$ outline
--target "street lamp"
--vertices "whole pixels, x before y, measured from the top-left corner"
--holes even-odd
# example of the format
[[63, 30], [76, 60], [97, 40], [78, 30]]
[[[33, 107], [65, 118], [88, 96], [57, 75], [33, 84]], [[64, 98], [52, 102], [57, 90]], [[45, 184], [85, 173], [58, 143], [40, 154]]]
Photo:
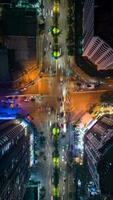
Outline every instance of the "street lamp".
[[60, 132], [60, 129], [58, 127], [54, 127], [52, 130], [52, 133], [54, 136], [58, 136]]

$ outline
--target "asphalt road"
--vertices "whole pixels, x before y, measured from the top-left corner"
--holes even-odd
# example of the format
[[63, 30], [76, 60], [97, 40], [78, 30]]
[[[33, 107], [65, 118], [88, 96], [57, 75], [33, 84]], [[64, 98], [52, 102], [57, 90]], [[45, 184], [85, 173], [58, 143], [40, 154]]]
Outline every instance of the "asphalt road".
[[[38, 76], [40, 77], [36, 79], [35, 84], [31, 85], [23, 92], [23, 96], [38, 96], [39, 93], [42, 97], [42, 100], [32, 101], [24, 101], [21, 95], [16, 100], [20, 107], [24, 109], [28, 112], [33, 116], [33, 121], [38, 129], [39, 129], [43, 132], [46, 139], [46, 144], [43, 150], [46, 157], [45, 161], [43, 158], [44, 157], [38, 158], [39, 165], [34, 168], [34, 173], [38, 179], [40, 174], [40, 178], [41, 184], [45, 186], [46, 190], [46, 200], [52, 199], [51, 198], [53, 191], [52, 177], [53, 173], [53, 168], [52, 155], [53, 149], [50, 127], [54, 122], [62, 123], [66, 122], [75, 123], [80, 119], [83, 114], [89, 110], [90, 106], [96, 103], [100, 103], [100, 95], [107, 90], [112, 90], [113, 87], [109, 86], [106, 84], [102, 86], [98, 87], [98, 89], [89, 91], [87, 90], [79, 91], [77, 87], [77, 83], [78, 79], [76, 77], [74, 80], [70, 77], [64, 76], [65, 72], [69, 70], [74, 68], [74, 71], [80, 76], [82, 83], [85, 80], [90, 81], [90, 77], [89, 77], [80, 70], [76, 64], [73, 58], [67, 55], [66, 41], [67, 31], [67, 23], [66, 19], [67, 13], [67, 1], [63, 0], [60, 5], [59, 27], [61, 30], [61, 34], [59, 38], [59, 44], [62, 49], [62, 55], [57, 61], [51, 57], [52, 50], [50, 47], [50, 42], [53, 43], [52, 35], [47, 31], [53, 24], [52, 18], [50, 14], [52, 7], [52, 2], [45, 0], [44, 3], [45, 9], [44, 13], [48, 13], [46, 20], [46, 26], [45, 31], [37, 40], [37, 55], [40, 59], [38, 61], [39, 67], [38, 71], [46, 71]], [[69, 144], [69, 136], [67, 131], [62, 131], [65, 135], [64, 139], [60, 136], [59, 142], [60, 164], [60, 183], [59, 181], [60, 195], [62, 200], [70, 200], [69, 194], [74, 193], [73, 174], [70, 170], [70, 173], [67, 168], [67, 144]], [[64, 115], [59, 121], [57, 114], [61, 112], [63, 109]], [[109, 83], [109, 85], [112, 84], [112, 80], [107, 80]], [[53, 108], [53, 112], [50, 112], [50, 108]], [[72, 200], [74, 200], [74, 195], [72, 195]], [[58, 100], [59, 97], [64, 100]], [[53, 73], [54, 70], [57, 73]]]
[[[50, 135], [51, 134], [50, 129], [50, 125], [57, 121], [59, 122], [56, 115], [56, 111], [59, 112], [60, 110], [60, 102], [55, 98], [54, 97], [55, 101], [53, 101], [53, 97], [45, 95], [46, 96], [43, 96], [42, 100], [37, 102], [28, 101], [24, 102], [22, 97], [21, 96], [16, 100], [19, 105], [33, 116], [33, 121], [37, 127], [39, 129], [43, 131], [46, 138], [46, 145], [44, 150], [46, 158], [45, 162], [42, 158], [40, 161], [40, 167], [36, 168], [36, 171], [38, 171], [37, 175], [41, 174], [42, 185], [46, 186], [47, 191], [46, 195], [46, 199], [48, 199], [51, 197], [53, 186], [51, 181], [52, 179], [52, 172], [53, 168], [52, 157], [53, 148], [52, 141]], [[89, 108], [93, 103], [99, 103], [100, 93], [97, 94], [96, 92], [90, 93], [74, 93], [73, 94], [70, 99], [66, 99], [65, 105], [66, 117], [67, 119], [67, 115], [71, 114], [70, 118], [71, 122], [73, 121], [75, 122], [84, 114]], [[66, 156], [67, 148], [67, 144], [69, 144], [69, 136], [67, 131], [64, 138], [63, 139], [60, 135], [59, 142], [60, 164], [60, 181], [59, 185], [60, 189], [60, 193], [62, 198], [62, 200], [64, 199], [68, 200], [69, 198], [69, 192], [74, 193], [73, 178], [73, 173], [69, 173], [65, 162], [67, 162], [67, 154]], [[54, 112], [49, 112], [48, 109], [50, 107], [54, 107]], [[63, 123], [64, 119], [60, 118], [60, 122]], [[64, 157], [64, 159], [62, 162], [62, 157]], [[64, 147], [65, 151], [62, 151]], [[63, 180], [66, 179], [66, 181]], [[78, 100], [79, 97], [79, 102]]]

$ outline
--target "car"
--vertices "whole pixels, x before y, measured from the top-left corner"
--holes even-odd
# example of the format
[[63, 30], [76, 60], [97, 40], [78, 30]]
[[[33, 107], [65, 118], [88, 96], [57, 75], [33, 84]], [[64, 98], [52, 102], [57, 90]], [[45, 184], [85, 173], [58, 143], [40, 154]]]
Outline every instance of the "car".
[[105, 84], [105, 82], [104, 81], [100, 81], [100, 84]]
[[44, 154], [43, 159], [46, 160], [46, 156]]
[[64, 112], [60, 112], [60, 116], [61, 118], [64, 117]]
[[30, 115], [28, 113], [27, 118], [28, 120], [32, 121], [34, 118]]
[[65, 161], [64, 156], [62, 156], [62, 161]]
[[19, 90], [22, 92], [23, 92], [27, 90], [27, 88], [25, 87]]
[[89, 84], [86, 86], [90, 89], [94, 89], [95, 87], [95, 85], [93, 84]]
[[[40, 80], [43, 76], [41, 75], [39, 75]], [[41, 72], [42, 74], [44, 73], [42, 72]]]
[[51, 41], [49, 44], [49, 47], [51, 50], [52, 46]]
[[20, 91], [17, 89], [14, 91], [14, 94], [19, 94]]
[[34, 79], [33, 81], [30, 82], [31, 85], [34, 85], [35, 83]]
[[33, 102], [35, 102], [35, 98], [33, 97], [32, 96], [30, 100]]
[[65, 183], [67, 179], [64, 177], [63, 176], [63, 180]]
[[39, 161], [36, 159], [34, 160], [35, 164], [38, 164]]
[[63, 153], [65, 151], [65, 147], [63, 145], [62, 149]]
[[26, 97], [24, 100], [24, 102], [29, 102], [30, 99], [28, 98], [30, 97]]
[[14, 96], [14, 99], [18, 99], [18, 96]]
[[81, 180], [79, 178], [77, 183], [80, 188], [81, 186]]
[[51, 108], [49, 106], [47, 110], [48, 110], [48, 115], [51, 115]]
[[53, 196], [51, 196], [51, 200], [53, 200]]
[[57, 119], [60, 120], [60, 116], [58, 112], [57, 115]]
[[66, 135], [62, 134], [62, 138], [65, 138], [65, 136]]
[[77, 182], [76, 181], [75, 177], [74, 179], [73, 177], [73, 183]]
[[51, 10], [50, 13], [51, 17], [53, 17], [53, 10]]
[[63, 196], [65, 193], [65, 186], [63, 186]]

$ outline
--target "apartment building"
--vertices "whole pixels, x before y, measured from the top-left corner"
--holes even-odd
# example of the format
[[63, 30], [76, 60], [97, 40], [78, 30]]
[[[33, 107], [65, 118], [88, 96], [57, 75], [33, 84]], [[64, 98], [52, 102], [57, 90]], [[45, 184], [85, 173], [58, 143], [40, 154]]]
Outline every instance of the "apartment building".
[[98, 71], [99, 70], [106, 70], [113, 69], [113, 40], [112, 33], [113, 35], [112, 25], [113, 15], [112, 17], [113, 7], [113, 3], [109, 4], [111, 3], [108, 4], [107, 0], [103, 1], [95, 0], [89, 1], [91, 0], [87, 0], [84, 2], [83, 13], [83, 52], [82, 56], [86, 59], [87, 59], [92, 63], [94, 64]]
[[[0, 60], [0, 66], [4, 66], [0, 71], [4, 76], [6, 70], [8, 71], [7, 74], [8, 74], [7, 77], [3, 76], [2, 81], [6, 81], [9, 79], [14, 80], [18, 78], [23, 71], [32, 69], [34, 65], [35, 67], [37, 62], [36, 57], [36, 36], [38, 28], [37, 17], [36, 10], [34, 9], [19, 8], [13, 7], [1, 7], [3, 8], [1, 12], [0, 23], [1, 28], [0, 31], [0, 48], [2, 47], [3, 50], [4, 46], [7, 52], [8, 66], [9, 67], [5, 67], [5, 66], [3, 60], [4, 59]], [[10, 77], [8, 77], [9, 74]]]
[[30, 173], [30, 148], [31, 150], [30, 143], [30, 137], [31, 133], [28, 125], [23, 122], [24, 121], [17, 119], [13, 119], [15, 120], [1, 120], [0, 123], [0, 200], [22, 200], [26, 189], [26, 185], [28, 181]]
[[87, 159], [89, 170], [90, 173], [95, 184], [97, 188], [102, 194], [109, 195], [113, 195], [113, 186], [112, 188], [113, 180], [113, 135], [113, 115], [103, 115], [92, 128], [85, 134], [84, 139], [84, 149]]

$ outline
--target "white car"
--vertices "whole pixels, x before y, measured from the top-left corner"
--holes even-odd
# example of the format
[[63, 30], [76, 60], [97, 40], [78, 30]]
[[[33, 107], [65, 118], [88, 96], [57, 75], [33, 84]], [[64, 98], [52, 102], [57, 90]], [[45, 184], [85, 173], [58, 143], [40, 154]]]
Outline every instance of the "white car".
[[62, 156], [62, 161], [65, 161], [64, 156]]
[[24, 100], [24, 102], [29, 102], [30, 99], [28, 98], [30, 97], [26, 97]]
[[95, 85], [93, 84], [88, 84], [87, 87], [89, 89], [94, 89], [95, 87]]
[[27, 88], [25, 87], [20, 90], [22, 92], [27, 90]]
[[62, 149], [63, 153], [65, 150], [64, 146]]
[[49, 47], [51, 50], [52, 46], [51, 41], [49, 44]]
[[49, 115], [51, 115], [51, 107], [49, 107], [47, 108], [48, 114]]
[[53, 10], [51, 10], [50, 13], [51, 17], [53, 17]]

